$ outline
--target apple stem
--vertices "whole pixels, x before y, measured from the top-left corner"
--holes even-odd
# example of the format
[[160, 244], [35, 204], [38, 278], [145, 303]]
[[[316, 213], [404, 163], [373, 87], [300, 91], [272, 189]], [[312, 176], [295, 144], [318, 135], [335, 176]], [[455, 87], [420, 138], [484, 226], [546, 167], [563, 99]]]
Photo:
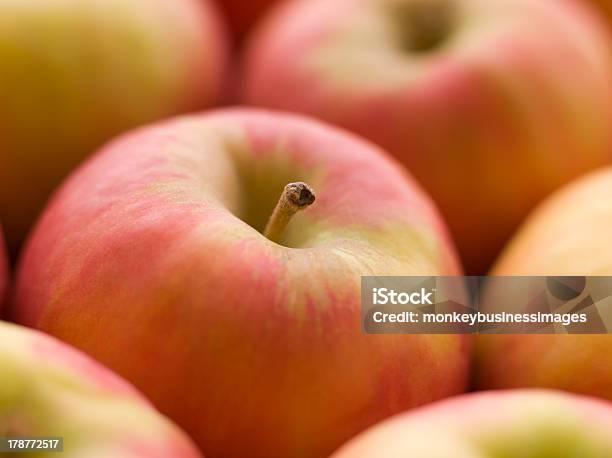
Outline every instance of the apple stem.
[[282, 239], [285, 229], [293, 216], [299, 211], [308, 207], [315, 201], [315, 194], [312, 188], [307, 184], [303, 182], [294, 182], [286, 185], [272, 214], [269, 219], [264, 232], [264, 236], [270, 240], [279, 243]]
[[425, 52], [433, 49], [442, 43], [452, 31], [457, 19], [457, 0], [412, 0], [408, 2], [402, 1], [397, 4], [393, 12], [395, 19], [399, 25], [399, 30], [402, 47], [408, 51], [417, 52]]

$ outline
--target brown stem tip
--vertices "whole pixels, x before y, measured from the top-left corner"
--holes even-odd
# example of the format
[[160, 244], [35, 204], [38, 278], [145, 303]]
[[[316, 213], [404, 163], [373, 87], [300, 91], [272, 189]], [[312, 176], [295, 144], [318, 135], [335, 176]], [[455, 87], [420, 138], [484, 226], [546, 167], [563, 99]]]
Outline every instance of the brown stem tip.
[[311, 205], [315, 200], [315, 194], [312, 188], [307, 184], [303, 182], [295, 182], [286, 185], [274, 210], [267, 224], [264, 232], [264, 236], [273, 241], [279, 243], [282, 238], [284, 231], [294, 214], [303, 209]]

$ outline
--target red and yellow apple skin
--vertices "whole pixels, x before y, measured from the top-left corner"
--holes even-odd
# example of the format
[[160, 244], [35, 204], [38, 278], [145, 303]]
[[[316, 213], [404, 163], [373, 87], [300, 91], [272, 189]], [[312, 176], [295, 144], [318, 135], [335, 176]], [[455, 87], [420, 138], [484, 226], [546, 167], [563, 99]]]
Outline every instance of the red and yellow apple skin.
[[0, 437], [64, 437], [63, 455], [67, 458], [180, 458], [199, 458], [201, 454], [186, 434], [155, 410], [145, 398], [128, 383], [84, 354], [43, 333], [0, 321]]
[[552, 1], [513, 0], [457, 0], [458, 20], [450, 36], [433, 50], [416, 52], [403, 49], [401, 10], [414, 0], [299, 0], [281, 5], [259, 28], [246, 52], [242, 100], [251, 104], [306, 113], [349, 129], [376, 142], [406, 165], [437, 203], [450, 228], [468, 273], [484, 274], [517, 225], [539, 200], [569, 179], [611, 160], [612, 118], [612, 50], [607, 32], [595, 15], [570, 0]]
[[[134, 383], [165, 413], [184, 427], [210, 457], [324, 457], [350, 437], [379, 420], [400, 411], [466, 390], [470, 341], [463, 335], [365, 335], [360, 325], [360, 275], [453, 275], [461, 272], [443, 224], [429, 199], [400, 167], [375, 146], [336, 128], [294, 115], [236, 108], [173, 120], [123, 137], [105, 148], [67, 181], [45, 212], [27, 246], [19, 271], [12, 319], [43, 330], [81, 348]], [[313, 206], [294, 216], [281, 246], [260, 234], [286, 182], [305, 181], [315, 189], [317, 199]]]
[[[505, 250], [492, 271], [492, 275], [612, 276], [612, 248], [609, 243], [612, 230], [612, 205], [607, 197], [612, 191], [612, 168], [607, 167], [591, 173], [568, 185], [547, 199], [528, 219]], [[612, 401], [612, 336], [606, 335], [499, 335], [479, 336], [476, 363], [476, 381], [480, 388], [547, 387], [598, 396]]]
[[549, 390], [509, 390], [469, 394], [432, 404], [392, 418], [372, 428], [350, 441], [330, 458], [482, 458], [486, 457], [559, 458], [600, 458], [612, 456], [612, 404], [606, 401]]
[[209, 0], [60, 0], [48, 1], [22, 0], [0, 2], [0, 161], [0, 213], [11, 254], [15, 255], [36, 216], [55, 187], [81, 160], [110, 138], [127, 129], [150, 121], [212, 105], [220, 98], [228, 45], [218, 16]]

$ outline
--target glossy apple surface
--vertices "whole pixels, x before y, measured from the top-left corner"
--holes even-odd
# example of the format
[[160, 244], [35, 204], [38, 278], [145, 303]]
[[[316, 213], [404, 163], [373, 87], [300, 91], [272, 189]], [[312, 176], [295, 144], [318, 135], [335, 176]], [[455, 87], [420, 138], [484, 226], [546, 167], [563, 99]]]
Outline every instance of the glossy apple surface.
[[[356, 432], [393, 413], [463, 391], [466, 387], [469, 346], [465, 336], [395, 335], [364, 335], [360, 321], [360, 276], [460, 274], [460, 268], [442, 222], [432, 204], [410, 177], [378, 148], [349, 134], [309, 119], [283, 113], [236, 109], [177, 119], [130, 134], [108, 146], [71, 177], [47, 209], [30, 240], [21, 265], [12, 317], [21, 323], [42, 329], [88, 352], [135, 384], [165, 413], [182, 425], [210, 457], [324, 457]], [[291, 220], [281, 245], [270, 241], [260, 233], [286, 183], [304, 180], [316, 190], [317, 201]]]
[[409, 413], [399, 415], [377, 425], [351, 441], [330, 458], [483, 458], [506, 457], [537, 458], [600, 458], [612, 456], [612, 404], [591, 398], [544, 390], [510, 390], [476, 393], [457, 397], [417, 409]]
[[[0, 437], [63, 437], [63, 456], [70, 458], [196, 458], [202, 456], [188, 437], [179, 429], [155, 410], [132, 386], [82, 353], [43, 333], [0, 321]], [[42, 456], [37, 453], [25, 456]]]
[[[378, 143], [407, 166], [438, 204], [452, 231], [468, 273], [484, 275], [507, 239], [537, 201], [573, 177], [610, 161], [612, 154], [612, 47], [608, 32], [592, 11], [573, 1], [489, 0], [299, 0], [281, 5], [251, 39], [246, 55], [243, 100], [250, 104], [307, 113], [352, 130]], [[445, 3], [450, 10], [435, 10]]]
[[11, 0], [0, 2], [0, 159], [0, 215], [13, 257], [35, 217], [52, 191], [71, 169], [107, 139], [128, 128], [160, 118], [214, 104], [220, 96], [226, 55], [226, 45], [219, 19], [208, 0]]
[[[491, 273], [495, 275], [601, 276], [612, 276], [612, 248], [608, 239], [612, 231], [612, 205], [606, 196], [612, 191], [612, 168], [608, 167], [587, 175], [570, 184], [549, 198], [531, 215], [506, 249]], [[477, 381], [481, 388], [537, 387], [550, 387], [612, 399], [612, 335], [577, 335], [558, 334], [554, 335], [524, 335], [478, 336]]]

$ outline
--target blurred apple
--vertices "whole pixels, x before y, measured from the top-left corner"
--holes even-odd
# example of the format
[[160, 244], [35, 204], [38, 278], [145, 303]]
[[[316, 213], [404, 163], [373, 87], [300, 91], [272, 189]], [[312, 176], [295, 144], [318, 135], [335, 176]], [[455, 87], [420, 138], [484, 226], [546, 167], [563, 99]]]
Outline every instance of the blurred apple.
[[[19, 274], [13, 319], [48, 332], [80, 348], [132, 381], [165, 413], [182, 425], [210, 457], [324, 457], [349, 437], [390, 414], [460, 392], [466, 388], [469, 342], [464, 335], [365, 335], [360, 324], [360, 275], [453, 275], [461, 272], [443, 224], [430, 201], [405, 173], [378, 148], [335, 128], [289, 114], [237, 109], [174, 120], [129, 135], [111, 144], [70, 178], [49, 206], [28, 243]], [[286, 183], [306, 181], [316, 191], [316, 203], [293, 217], [276, 243], [261, 234]]]
[[252, 104], [307, 113], [347, 128], [375, 141], [402, 161], [431, 194], [447, 220], [469, 274], [485, 274], [499, 249], [535, 203], [566, 181], [612, 159], [612, 50], [607, 32], [592, 12], [570, 0], [547, 1], [515, 0], [295, 0], [281, 7], [258, 29], [247, 50], [243, 100]]
[[275, 4], [280, 3], [281, 0], [215, 0], [223, 14], [224, 13], [227, 20], [236, 40], [241, 41], [246, 37], [248, 33], [269, 8]]
[[424, 407], [407, 414], [399, 415], [372, 428], [351, 441], [330, 458], [477, 458], [492, 457], [535, 458], [602, 458], [612, 456], [612, 404], [591, 398], [544, 390], [516, 390], [512, 391], [478, 393], [461, 396]]
[[123, 130], [148, 121], [213, 104], [219, 98], [226, 55], [226, 44], [217, 15], [207, 0], [11, 0], [0, 2], [0, 163], [0, 215], [13, 256], [36, 215], [53, 189], [72, 168], [103, 141]]
[[[612, 194], [612, 168], [608, 167], [592, 173], [563, 188], [542, 204], [529, 218], [497, 262], [492, 275], [612, 276], [612, 247], [609, 242], [612, 231], [612, 204], [607, 196]], [[612, 335], [578, 335], [557, 334], [553, 335], [500, 335], [478, 336], [477, 381], [481, 388], [549, 387], [598, 396], [612, 400]]]
[[[63, 456], [67, 458], [180, 458], [194, 458], [202, 456], [186, 435], [160, 414], [129, 384], [82, 353], [42, 333], [0, 321], [0, 437], [64, 437]], [[42, 456], [42, 453], [32, 453], [25, 456]]]

